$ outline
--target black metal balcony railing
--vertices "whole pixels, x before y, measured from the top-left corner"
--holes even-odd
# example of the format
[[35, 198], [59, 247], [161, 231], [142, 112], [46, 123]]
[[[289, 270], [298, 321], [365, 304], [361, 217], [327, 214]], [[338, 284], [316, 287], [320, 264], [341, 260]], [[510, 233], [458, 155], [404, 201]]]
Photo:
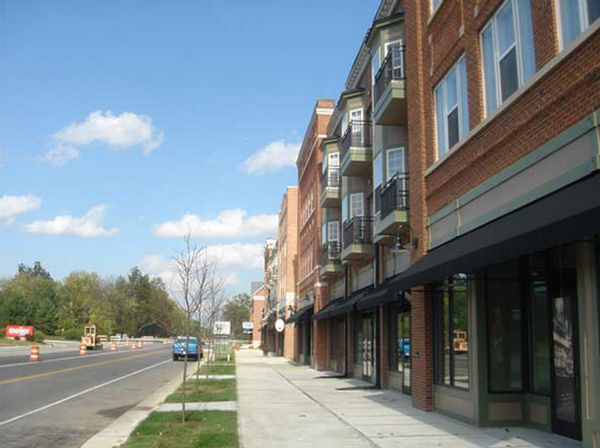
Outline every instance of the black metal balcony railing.
[[345, 222], [344, 221], [343, 237], [344, 249], [353, 244], [372, 244], [372, 217], [366, 217], [356, 216]]
[[396, 45], [391, 48], [388, 53], [375, 77], [374, 94], [375, 105], [379, 101], [385, 89], [390, 83], [393, 80], [400, 80], [405, 79], [405, 71], [404, 67], [405, 55], [405, 47]]
[[336, 241], [330, 241], [322, 245], [322, 255], [321, 264], [324, 266], [331, 263], [339, 264], [341, 260], [341, 246], [340, 242]]
[[371, 147], [372, 137], [372, 125], [370, 121], [351, 121], [342, 138], [340, 156], [342, 161], [350, 147]]
[[381, 218], [383, 219], [395, 210], [408, 210], [409, 206], [409, 189], [408, 174], [402, 173], [397, 173], [386, 183], [381, 192]]
[[326, 171], [322, 173], [321, 180], [321, 187], [322, 191], [329, 187], [340, 187], [340, 170], [338, 166], [328, 167]]

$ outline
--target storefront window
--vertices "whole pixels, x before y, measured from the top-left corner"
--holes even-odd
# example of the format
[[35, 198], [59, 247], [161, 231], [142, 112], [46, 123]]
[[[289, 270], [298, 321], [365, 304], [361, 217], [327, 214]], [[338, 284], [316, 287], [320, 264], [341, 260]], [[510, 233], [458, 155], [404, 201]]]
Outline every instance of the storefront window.
[[516, 261], [493, 267], [488, 269], [487, 293], [489, 377], [489, 392], [513, 392], [522, 390], [522, 313], [518, 262]]
[[436, 288], [434, 295], [434, 320], [435, 379], [436, 383], [461, 388], [469, 388], [468, 331], [468, 297], [467, 274], [457, 274], [449, 278]]
[[550, 393], [551, 380], [550, 375], [550, 310], [548, 296], [548, 287], [546, 279], [538, 281], [531, 281], [530, 286], [530, 291], [531, 297], [530, 304], [531, 316], [530, 314], [531, 336], [531, 356], [530, 391], [535, 393], [546, 394]]

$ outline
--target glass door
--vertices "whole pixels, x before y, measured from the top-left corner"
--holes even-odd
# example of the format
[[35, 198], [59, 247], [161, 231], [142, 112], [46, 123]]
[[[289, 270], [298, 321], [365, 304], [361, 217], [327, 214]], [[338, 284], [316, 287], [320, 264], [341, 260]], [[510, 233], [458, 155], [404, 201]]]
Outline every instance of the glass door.
[[411, 394], [411, 328], [410, 311], [406, 311], [399, 314], [398, 319], [399, 346], [398, 349], [398, 368], [402, 375], [402, 391], [407, 394]]

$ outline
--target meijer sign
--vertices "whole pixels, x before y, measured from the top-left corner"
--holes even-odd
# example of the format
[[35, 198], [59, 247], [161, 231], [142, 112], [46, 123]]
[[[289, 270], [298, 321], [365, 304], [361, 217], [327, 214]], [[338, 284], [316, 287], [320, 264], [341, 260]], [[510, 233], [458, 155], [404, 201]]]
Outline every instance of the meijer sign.
[[33, 338], [34, 334], [34, 326], [7, 325], [5, 329], [5, 336], [8, 338]]

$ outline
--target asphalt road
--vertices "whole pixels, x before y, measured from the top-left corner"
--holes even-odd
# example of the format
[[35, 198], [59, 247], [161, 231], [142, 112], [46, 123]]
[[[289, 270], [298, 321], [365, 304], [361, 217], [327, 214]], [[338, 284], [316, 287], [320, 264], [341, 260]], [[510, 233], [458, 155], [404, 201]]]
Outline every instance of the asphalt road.
[[143, 349], [131, 350], [121, 346], [117, 352], [107, 351], [80, 356], [78, 350], [41, 351], [41, 363], [30, 363], [21, 353], [8, 353], [5, 349], [0, 357], [0, 448], [57, 447], [78, 447], [108, 424], [177, 375], [181, 375], [184, 362], [173, 362], [171, 358], [170, 345], [148, 344]]

